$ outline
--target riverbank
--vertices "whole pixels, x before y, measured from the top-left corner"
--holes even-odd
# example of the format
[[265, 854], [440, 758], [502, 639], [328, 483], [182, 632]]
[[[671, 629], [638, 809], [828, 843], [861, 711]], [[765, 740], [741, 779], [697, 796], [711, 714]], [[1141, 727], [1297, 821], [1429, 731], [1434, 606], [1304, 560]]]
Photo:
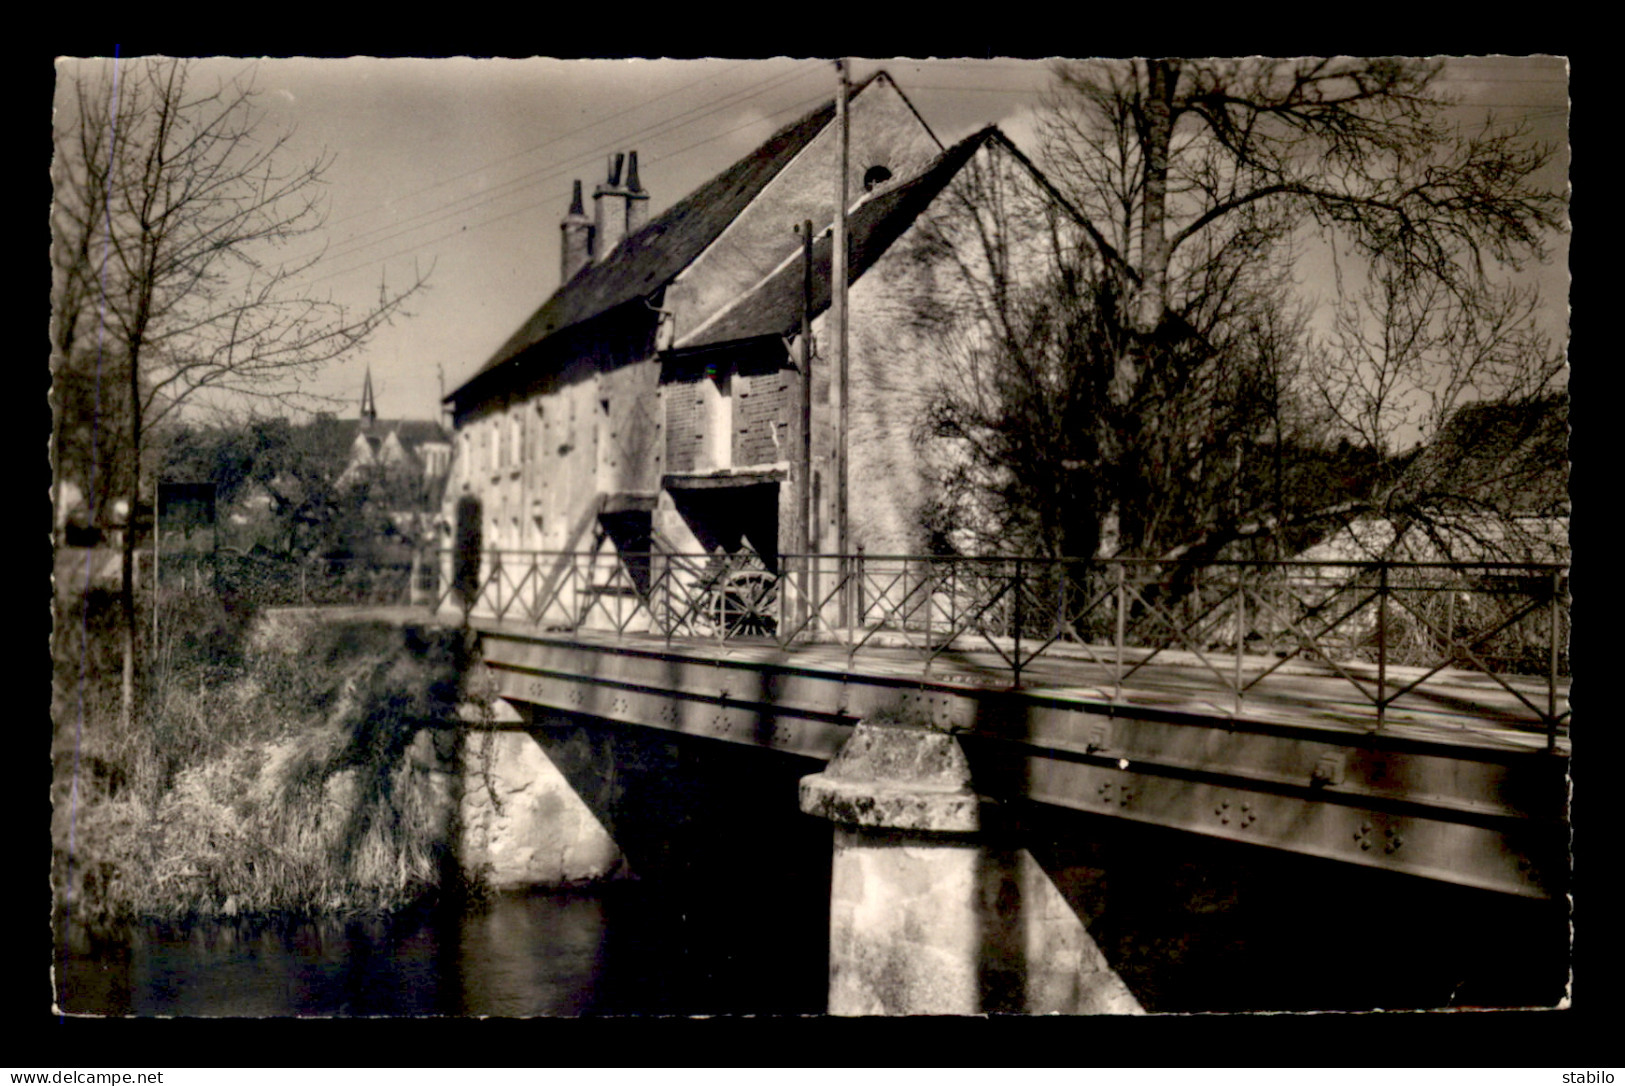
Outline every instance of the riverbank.
[[95, 589], [73, 603], [53, 643], [53, 886], [58, 910], [89, 927], [138, 919], [270, 915], [313, 916], [387, 912], [464, 889], [449, 853], [453, 765], [463, 726], [457, 716], [468, 648], [460, 631], [431, 623], [403, 625], [397, 617], [305, 612], [234, 613], [215, 597], [192, 595], [168, 601], [157, 642], [143, 655], [141, 713], [128, 729], [117, 720], [116, 596]]

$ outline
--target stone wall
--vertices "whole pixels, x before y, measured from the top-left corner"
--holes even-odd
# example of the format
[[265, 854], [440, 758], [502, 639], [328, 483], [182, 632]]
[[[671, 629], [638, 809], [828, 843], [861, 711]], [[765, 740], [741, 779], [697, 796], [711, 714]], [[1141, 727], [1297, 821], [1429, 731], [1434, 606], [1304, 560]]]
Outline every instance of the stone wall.
[[[928, 407], [945, 387], [964, 399], [985, 376], [988, 347], [999, 340], [997, 296], [1003, 290], [1019, 326], [1023, 291], [1042, 282], [1055, 266], [1055, 252], [1082, 244], [1075, 225], [1057, 221], [1054, 201], [1030, 169], [995, 140], [985, 144], [922, 214], [850, 288], [848, 332], [849, 456], [848, 500], [851, 543], [872, 555], [922, 553], [929, 539], [921, 515], [933, 496], [933, 479], [950, 474], [962, 455], [952, 443], [929, 436]], [[826, 481], [834, 481], [839, 396], [829, 390], [835, 371], [831, 314], [827, 310], [814, 320], [814, 462]], [[837, 504], [828, 500], [814, 535], [833, 547]]]
[[[821, 230], [834, 219], [836, 159], [839, 152], [839, 135], [832, 121], [808, 144], [694, 262], [682, 271], [667, 290], [662, 305], [673, 314], [677, 344], [762, 279], [774, 267], [797, 252], [802, 242], [793, 228], [808, 219]], [[863, 193], [863, 176], [872, 166], [885, 166], [898, 183], [919, 174], [943, 149], [889, 79], [876, 79], [850, 98], [847, 199], [855, 202]]]
[[614, 840], [532, 736], [523, 731], [469, 732], [463, 749], [462, 792], [459, 813], [458, 859], [466, 876], [492, 889], [565, 886], [614, 878], [626, 873], [626, 863]]

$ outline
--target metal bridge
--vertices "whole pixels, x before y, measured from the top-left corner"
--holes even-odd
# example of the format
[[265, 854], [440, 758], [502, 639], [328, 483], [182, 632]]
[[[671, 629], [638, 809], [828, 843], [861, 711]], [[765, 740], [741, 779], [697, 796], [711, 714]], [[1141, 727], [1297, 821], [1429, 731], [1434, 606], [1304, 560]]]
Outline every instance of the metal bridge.
[[861, 718], [924, 722], [956, 734], [970, 759], [978, 791], [1002, 802], [1035, 802], [1534, 898], [1564, 894], [1568, 870], [1567, 767], [1569, 753], [1568, 576], [1566, 566], [1500, 563], [1091, 561], [913, 556], [626, 553], [607, 550], [569, 553], [489, 551], [454, 578], [450, 553], [442, 555], [439, 611], [461, 613], [479, 632], [502, 696], [532, 714], [554, 710], [829, 759]]

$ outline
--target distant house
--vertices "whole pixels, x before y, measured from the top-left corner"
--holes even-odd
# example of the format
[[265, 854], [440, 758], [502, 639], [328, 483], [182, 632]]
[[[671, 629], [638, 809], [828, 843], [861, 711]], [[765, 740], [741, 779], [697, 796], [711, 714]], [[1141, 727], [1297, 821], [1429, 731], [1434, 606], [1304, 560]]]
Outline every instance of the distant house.
[[1299, 556], [1304, 559], [1325, 561], [1382, 558], [1413, 561], [1562, 562], [1569, 561], [1568, 397], [1561, 394], [1525, 401], [1472, 403], [1459, 409], [1405, 469], [1387, 501], [1394, 514], [1358, 518]]
[[[595, 216], [586, 215], [579, 182], [564, 221], [562, 285], [473, 376], [450, 394], [457, 440], [447, 508], [477, 509], [486, 549], [570, 551], [613, 543], [622, 550], [729, 553], [748, 547], [771, 565], [798, 545], [800, 523], [810, 505], [809, 548], [820, 554], [836, 550], [838, 393], [831, 343], [831, 236], [838, 141], [833, 102], [794, 122], [652, 222], [635, 160], [616, 156], [594, 194]], [[928, 544], [921, 512], [930, 489], [919, 446], [924, 405], [949, 356], [993, 334], [969, 292], [971, 280], [1008, 276], [1012, 287], [1041, 269], [1048, 246], [1081, 244], [1076, 219], [1037, 169], [996, 129], [988, 128], [946, 149], [883, 71], [853, 90], [849, 111], [849, 548], [876, 554], [920, 553]], [[801, 323], [804, 267], [799, 226], [813, 223], [810, 472], [801, 463]]]

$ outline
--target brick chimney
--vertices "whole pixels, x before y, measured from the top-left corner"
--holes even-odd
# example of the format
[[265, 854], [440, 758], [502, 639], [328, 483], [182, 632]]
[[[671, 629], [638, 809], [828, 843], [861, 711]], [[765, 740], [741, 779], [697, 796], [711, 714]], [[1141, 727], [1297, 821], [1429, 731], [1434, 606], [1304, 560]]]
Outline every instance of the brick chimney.
[[[593, 245], [593, 258], [600, 261], [606, 258], [623, 238], [641, 228], [647, 220], [648, 194], [643, 191], [637, 175], [636, 151], [629, 154], [617, 153], [609, 160], [607, 182], [597, 186], [594, 193], [595, 213], [595, 233]], [[623, 167], [627, 172], [623, 181]]]
[[581, 180], [575, 180], [572, 201], [568, 212], [561, 224], [562, 237], [561, 252], [561, 284], [569, 282], [580, 270], [592, 261], [594, 225], [586, 215], [584, 209]]

